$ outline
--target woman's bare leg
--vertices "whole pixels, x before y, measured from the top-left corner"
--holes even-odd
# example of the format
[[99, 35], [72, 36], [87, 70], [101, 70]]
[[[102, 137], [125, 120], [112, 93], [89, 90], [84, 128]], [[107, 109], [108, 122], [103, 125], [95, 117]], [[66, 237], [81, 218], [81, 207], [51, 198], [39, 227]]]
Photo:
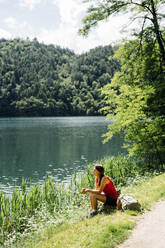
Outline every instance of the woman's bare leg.
[[106, 196], [101, 194], [90, 193], [90, 199], [91, 205], [93, 210], [97, 210], [97, 201], [100, 201], [104, 203], [106, 202]]

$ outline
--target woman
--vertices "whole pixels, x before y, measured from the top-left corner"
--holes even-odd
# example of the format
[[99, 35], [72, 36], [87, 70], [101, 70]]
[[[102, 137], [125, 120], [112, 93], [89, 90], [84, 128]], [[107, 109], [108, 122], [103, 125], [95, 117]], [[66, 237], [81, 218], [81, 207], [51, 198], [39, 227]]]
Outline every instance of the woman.
[[[89, 189], [83, 188], [82, 191], [83, 194], [90, 193], [90, 200], [92, 208], [92, 209], [88, 217], [91, 217], [97, 214], [97, 202], [100, 201], [108, 205], [116, 207], [118, 197], [117, 192], [109, 176], [104, 175], [104, 169], [102, 165], [98, 164], [96, 164], [94, 168], [94, 176], [96, 177], [95, 182], [95, 189]], [[104, 194], [101, 193], [104, 192]]]

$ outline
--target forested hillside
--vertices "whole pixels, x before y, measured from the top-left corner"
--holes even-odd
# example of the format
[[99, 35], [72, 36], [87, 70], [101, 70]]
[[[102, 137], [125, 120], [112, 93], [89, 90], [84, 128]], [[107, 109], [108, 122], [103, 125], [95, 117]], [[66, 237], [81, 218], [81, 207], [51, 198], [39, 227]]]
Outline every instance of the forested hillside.
[[115, 72], [120, 69], [119, 63], [114, 59], [110, 61], [108, 58], [114, 54], [114, 49], [110, 46], [100, 47], [93, 49], [86, 53], [81, 55], [77, 55], [72, 51], [68, 49], [63, 49], [57, 46], [41, 44], [35, 38], [33, 41], [17, 39], [11, 40], [0, 39], [0, 116], [42, 116], [89, 115], [97, 115], [102, 114], [98, 111], [103, 105], [104, 107], [103, 97], [100, 92], [101, 87], [110, 82]]

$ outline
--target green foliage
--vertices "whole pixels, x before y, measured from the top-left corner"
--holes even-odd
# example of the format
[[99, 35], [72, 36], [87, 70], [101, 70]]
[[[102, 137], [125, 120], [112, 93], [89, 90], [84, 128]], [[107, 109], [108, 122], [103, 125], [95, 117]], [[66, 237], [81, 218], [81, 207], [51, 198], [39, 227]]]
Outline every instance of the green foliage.
[[120, 69], [119, 64], [116, 60], [109, 61], [108, 57], [114, 55], [114, 49], [110, 46], [100, 47], [93, 49], [87, 53], [78, 56], [68, 49], [64, 49], [50, 45], [46, 45], [39, 43], [36, 39], [32, 41], [18, 39], [10, 40], [0, 39], [0, 116], [43, 116], [88, 115], [99, 115], [98, 109], [104, 105], [103, 98], [100, 93], [100, 88], [109, 82], [113, 76], [115, 71]]
[[92, 2], [87, 12], [87, 16], [83, 20], [83, 27], [78, 31], [83, 35], [87, 35], [90, 29], [101, 21], [113, 15], [118, 15], [123, 12], [125, 13], [129, 12], [133, 21], [139, 19], [138, 27], [133, 32], [134, 40], [127, 42], [119, 48], [116, 54], [113, 58], [121, 62], [121, 71], [116, 73], [111, 83], [104, 86], [102, 92], [105, 96], [105, 101], [107, 105], [102, 109], [109, 119], [114, 119], [114, 123], [109, 126], [105, 141], [111, 139], [114, 134], [122, 131], [125, 134], [126, 146], [129, 150], [130, 154], [144, 159], [150, 167], [160, 166], [165, 160], [165, 136], [164, 132], [165, 128], [165, 102], [164, 104], [165, 90], [164, 82], [165, 76], [165, 41], [164, 24], [163, 20], [164, 16], [162, 12], [164, 5], [164, 0], [160, 0], [156, 1], [152, 0], [148, 1], [113, 0], [107, 0], [103, 1], [100, 0]]
[[135, 183], [137, 182], [140, 171], [139, 170], [140, 167], [138, 163], [126, 156], [125, 157], [121, 156], [117, 156], [119, 157], [110, 157], [105, 160], [105, 162], [103, 162], [105, 170], [105, 174], [110, 175], [115, 185], [120, 186], [124, 186], [130, 182], [131, 184], [135, 182]]
[[[0, 242], [2, 245], [9, 235], [14, 235], [14, 233], [23, 233], [28, 227], [31, 228], [29, 221], [32, 219], [32, 225], [40, 221], [42, 217], [45, 222], [45, 216], [53, 215], [57, 222], [59, 223], [61, 214], [67, 218], [72, 209], [80, 207], [84, 208], [84, 205], [88, 207], [87, 199], [85, 195], [81, 194], [81, 188], [93, 188], [94, 186], [93, 164], [87, 166], [84, 172], [77, 173], [75, 172], [69, 184], [67, 185], [57, 183], [52, 179], [46, 177], [42, 185], [37, 184], [29, 186], [28, 182], [22, 178], [22, 183], [20, 187], [15, 187], [11, 196], [8, 196], [0, 191], [0, 223], [1, 227]], [[140, 161], [136, 161], [126, 156], [124, 157], [121, 156], [117, 157], [111, 157], [98, 162], [103, 164], [105, 169], [105, 173], [111, 177], [115, 185], [119, 187], [137, 183], [142, 175], [144, 178], [146, 168], [142, 167]]]
[[120, 69], [119, 63], [113, 58], [110, 62], [108, 58], [114, 54], [114, 52], [111, 46], [106, 46], [104, 47], [100, 47], [90, 50], [90, 52], [81, 55], [73, 62], [71, 74], [71, 80], [73, 85], [74, 83], [75, 87], [73, 98], [73, 103], [72, 101], [73, 112], [77, 108], [79, 115], [85, 114], [86, 115], [99, 115], [99, 109], [104, 106], [103, 96], [100, 93], [100, 89], [110, 81], [116, 71]]
[[[54, 216], [49, 216], [48, 221], [41, 224], [41, 218], [38, 226], [36, 227], [37, 231], [30, 230], [32, 231], [25, 236], [25, 234], [21, 235], [15, 244], [11, 243], [5, 243], [5, 248], [10, 247], [14, 247], [35, 248], [39, 247], [50, 248], [56, 247], [60, 248], [67, 247], [83, 247], [85, 248], [116, 247], [126, 239], [131, 234], [130, 230], [135, 226], [139, 219], [137, 217], [140, 213], [136, 211], [113, 211], [108, 214], [104, 213], [100, 214], [95, 217], [91, 219], [85, 219], [86, 215], [89, 211], [89, 205], [86, 209], [86, 203], [84, 200], [84, 204], [80, 208], [70, 210], [68, 215], [63, 216], [64, 222], [58, 222], [58, 225], [54, 223]], [[157, 201], [164, 200], [165, 194], [165, 174], [161, 174], [161, 175], [145, 179], [141, 178], [142, 181], [136, 185], [131, 185], [127, 187], [122, 188], [122, 193], [126, 194], [130, 194], [134, 196], [141, 204], [144, 210], [151, 210]], [[73, 216], [69, 220], [69, 214]]]
[[[86, 17], [82, 20], [84, 25], [78, 32], [83, 35], [87, 35], [90, 29], [96, 26], [100, 21], [108, 19], [108, 17], [115, 15], [119, 15], [121, 13], [131, 13], [130, 17], [131, 21], [139, 20], [136, 24], [136, 30], [137, 31], [133, 30], [133, 34], [139, 36], [141, 40], [145, 39], [146, 33], [151, 35], [152, 35], [152, 38], [156, 39], [159, 45], [159, 49], [161, 58], [165, 65], [165, 41], [162, 34], [164, 29], [164, 24], [163, 20], [164, 16], [163, 10], [164, 6], [164, 0], [157, 0], [159, 1], [151, 0], [142, 0], [138, 1], [122, 0], [103, 0], [105, 1], [99, 0], [93, 0], [88, 8]], [[86, 2], [91, 2], [90, 0], [86, 0]]]
[[[165, 158], [164, 156], [165, 150], [165, 137], [164, 133], [165, 127], [165, 121], [164, 117], [165, 113], [164, 97], [165, 89], [164, 84], [165, 72], [165, 68], [162, 63], [159, 53], [158, 43], [153, 46], [154, 41], [150, 40], [150, 42], [145, 42], [139, 46], [139, 41], [136, 40], [125, 43], [118, 51], [114, 57], [117, 58], [121, 61], [121, 72], [116, 73], [111, 83], [105, 86], [102, 91], [105, 96], [107, 105], [104, 109], [108, 119], [114, 119], [114, 122], [109, 126], [105, 141], [111, 138], [116, 133], [123, 131], [125, 135], [126, 146], [129, 150], [130, 154], [144, 159], [152, 167], [157, 166], [163, 163]], [[142, 52], [138, 52], [140, 48]]]

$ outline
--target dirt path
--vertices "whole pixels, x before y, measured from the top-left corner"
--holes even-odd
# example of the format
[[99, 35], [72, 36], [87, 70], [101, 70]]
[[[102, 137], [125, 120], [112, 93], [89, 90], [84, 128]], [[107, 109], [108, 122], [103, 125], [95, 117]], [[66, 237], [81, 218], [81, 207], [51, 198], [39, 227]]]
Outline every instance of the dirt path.
[[125, 242], [118, 246], [118, 248], [165, 248], [165, 201], [160, 201], [162, 202], [157, 202], [152, 211], [146, 212], [135, 228], [133, 230], [131, 235]]

